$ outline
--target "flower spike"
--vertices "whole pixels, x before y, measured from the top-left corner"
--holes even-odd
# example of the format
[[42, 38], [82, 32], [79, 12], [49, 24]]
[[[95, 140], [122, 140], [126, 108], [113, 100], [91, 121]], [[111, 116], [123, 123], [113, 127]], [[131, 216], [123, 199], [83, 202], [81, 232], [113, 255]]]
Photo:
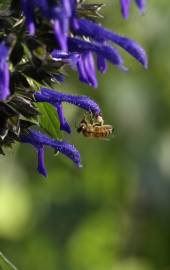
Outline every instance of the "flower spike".
[[[63, 103], [71, 104], [85, 110], [89, 114], [88, 121], [82, 120], [81, 125], [84, 121], [84, 132], [90, 130], [92, 135], [97, 130], [107, 130], [107, 125], [102, 126], [104, 122], [101, 114], [101, 110], [98, 104], [88, 96], [59, 92], [48, 88], [54, 88], [58, 82], [59, 85], [65, 81], [65, 71], [64, 69], [66, 65], [77, 72], [80, 81], [94, 88], [98, 87], [97, 73], [96, 69], [103, 74], [107, 72], [107, 63], [109, 62], [117, 68], [126, 71], [127, 69], [124, 64], [124, 59], [118, 49], [122, 48], [139, 62], [147, 69], [148, 61], [146, 53], [142, 47], [135, 41], [126, 37], [110, 31], [103, 27], [99, 22], [101, 17], [100, 10], [104, 4], [90, 3], [90, 1], [78, 0], [11, 0], [9, 6], [1, 12], [0, 56], [0, 153], [4, 154], [5, 148], [10, 147], [17, 141], [30, 144], [34, 147], [37, 152], [38, 158], [38, 164], [37, 169], [40, 174], [47, 176], [47, 171], [45, 165], [45, 147], [50, 146], [56, 151], [60, 152], [69, 158], [79, 167], [81, 167], [80, 154], [74, 146], [66, 142], [53, 138], [58, 138], [58, 129], [62, 130], [70, 134], [72, 129], [65, 117]], [[145, 10], [145, 0], [119, 0], [121, 5], [121, 10], [124, 18], [127, 19], [130, 11], [131, 2], [134, 2], [141, 13]], [[47, 105], [51, 104], [54, 108]], [[39, 131], [41, 126], [42, 133]], [[60, 127], [57, 126], [60, 121]], [[106, 134], [105, 131], [102, 136]]]

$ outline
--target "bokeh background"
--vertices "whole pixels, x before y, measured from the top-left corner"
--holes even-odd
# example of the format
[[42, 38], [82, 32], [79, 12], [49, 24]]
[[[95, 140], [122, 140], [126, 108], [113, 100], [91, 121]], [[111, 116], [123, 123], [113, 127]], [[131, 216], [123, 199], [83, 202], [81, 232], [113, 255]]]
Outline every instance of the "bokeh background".
[[109, 141], [90, 140], [75, 132], [75, 122], [79, 122], [83, 116], [83, 112], [70, 106], [65, 106], [66, 114], [73, 128], [73, 135], [65, 137], [70, 143], [74, 143], [80, 151], [84, 165], [83, 169], [77, 169], [71, 162], [61, 155], [54, 157], [52, 151], [47, 150], [46, 157], [46, 163], [49, 174], [47, 180], [36, 173], [37, 160], [36, 154], [31, 147], [24, 145], [16, 148], [0, 159], [0, 249], [22, 270], [122, 270], [170, 270], [170, 264], [170, 97], [170, 29], [170, 6], [167, 0], [149, 0], [145, 16], [139, 16], [136, 6], [132, 4], [130, 17], [128, 21], [124, 21], [121, 17], [118, 0], [102, 0], [107, 4], [103, 11], [103, 24], [114, 31], [124, 34], [140, 42], [149, 55], [149, 68], [146, 72], [135, 60], [122, 51], [129, 69], [129, 73], [124, 73], [110, 66], [107, 74], [103, 76], [98, 74], [100, 85], [98, 90], [91, 89], [79, 82], [75, 73], [68, 71], [65, 87], [56, 86], [61, 90], [88, 95], [98, 101], [102, 108], [105, 122], [114, 126], [115, 130], [114, 138]]

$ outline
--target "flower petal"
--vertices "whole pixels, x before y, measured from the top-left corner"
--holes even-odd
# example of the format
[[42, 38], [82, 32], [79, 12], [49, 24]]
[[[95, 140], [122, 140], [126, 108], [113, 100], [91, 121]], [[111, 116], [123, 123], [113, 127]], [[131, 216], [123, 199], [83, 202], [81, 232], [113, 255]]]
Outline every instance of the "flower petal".
[[39, 146], [38, 149], [38, 167], [37, 169], [39, 173], [46, 177], [47, 177], [47, 171], [45, 167], [45, 159], [44, 146], [42, 145], [43, 146]]
[[62, 104], [60, 103], [56, 103], [56, 106], [60, 122], [60, 130], [66, 131], [67, 133], [71, 133], [71, 129], [69, 125], [64, 116], [63, 107], [62, 109]]
[[131, 0], [120, 0], [122, 14], [125, 19], [128, 19], [130, 6], [131, 2]]
[[47, 146], [49, 146], [63, 154], [69, 158], [79, 167], [83, 166], [81, 164], [81, 162], [80, 155], [76, 148], [75, 149], [74, 145], [68, 144], [67, 142], [55, 140], [51, 138], [46, 135], [34, 130], [30, 129], [29, 128], [29, 132], [26, 134], [21, 134], [20, 137], [20, 142], [24, 143], [28, 143], [35, 147], [37, 150], [38, 148], [38, 155], [39, 161], [38, 170], [41, 174], [45, 175], [47, 174], [44, 163], [44, 151], [43, 147], [46, 145]]
[[2, 42], [1, 44], [0, 42], [0, 100], [6, 100], [6, 99], [10, 94], [10, 90], [9, 86], [10, 82], [10, 78], [9, 65], [7, 61], [8, 61], [8, 56], [9, 50], [7, 46]]
[[115, 65], [120, 68], [124, 69], [123, 62], [124, 62], [123, 59], [116, 48], [112, 48], [112, 47], [108, 45], [102, 44], [95, 42], [91, 42], [83, 40], [79, 38], [68, 38], [68, 42], [69, 50], [72, 52], [77, 52], [81, 53], [89, 51], [91, 52], [95, 52], [97, 54], [95, 55], [100, 55], [102, 56], [114, 65]]

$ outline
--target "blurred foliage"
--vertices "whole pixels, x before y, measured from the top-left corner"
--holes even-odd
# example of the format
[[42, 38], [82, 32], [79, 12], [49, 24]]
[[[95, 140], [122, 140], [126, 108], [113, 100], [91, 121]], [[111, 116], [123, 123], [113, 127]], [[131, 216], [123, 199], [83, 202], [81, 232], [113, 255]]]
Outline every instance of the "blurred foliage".
[[5, 270], [17, 270], [17, 268], [3, 255], [0, 251], [0, 269]]
[[66, 140], [75, 144], [80, 151], [82, 156], [84, 167], [80, 170], [74, 167], [70, 161], [61, 156], [51, 158], [51, 152], [47, 152], [46, 159], [49, 175], [46, 181], [36, 173], [36, 153], [25, 145], [20, 148], [16, 145], [15, 153], [10, 153], [4, 158], [0, 158], [0, 249], [15, 262], [19, 269], [28, 270], [59, 270], [170, 270], [170, 207], [169, 203], [170, 185], [170, 85], [169, 77], [170, 63], [168, 59], [170, 48], [169, 26], [170, 22], [170, 6], [167, 0], [149, 0], [146, 15], [140, 17], [134, 4], [131, 9], [131, 16], [127, 22], [122, 19], [119, 10], [118, 1], [107, 0], [103, 13], [104, 17], [103, 24], [109, 28], [139, 41], [146, 49], [149, 56], [149, 70], [145, 71], [132, 58], [125, 54], [126, 63], [129, 68], [129, 73], [123, 73], [110, 66], [107, 74], [103, 76], [98, 75], [101, 87], [96, 91], [78, 82], [77, 75], [73, 72], [67, 71], [68, 77], [64, 86], [56, 86], [62, 90], [89, 95], [98, 101], [102, 108], [105, 122], [115, 126], [115, 137], [108, 142], [91, 140], [77, 134], [74, 128], [75, 122], [79, 122], [83, 116], [80, 111], [66, 105], [67, 116], [73, 128], [72, 136], [64, 135]]

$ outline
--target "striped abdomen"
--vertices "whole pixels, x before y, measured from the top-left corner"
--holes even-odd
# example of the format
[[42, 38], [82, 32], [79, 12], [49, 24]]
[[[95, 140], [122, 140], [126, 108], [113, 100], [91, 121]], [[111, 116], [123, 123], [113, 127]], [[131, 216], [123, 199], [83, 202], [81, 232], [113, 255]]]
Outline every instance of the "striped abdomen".
[[104, 125], [100, 126], [94, 125], [88, 125], [83, 131], [84, 136], [94, 138], [105, 138], [111, 135], [113, 130], [112, 126], [110, 125]]

